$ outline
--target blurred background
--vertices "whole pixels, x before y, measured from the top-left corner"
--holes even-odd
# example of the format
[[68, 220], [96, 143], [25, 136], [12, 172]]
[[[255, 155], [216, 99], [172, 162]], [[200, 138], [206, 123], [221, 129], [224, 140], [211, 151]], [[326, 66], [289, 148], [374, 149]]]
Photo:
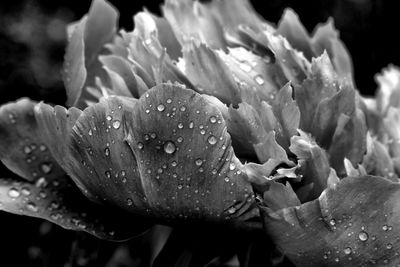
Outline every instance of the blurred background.
[[[66, 98], [60, 75], [66, 41], [65, 25], [80, 18], [88, 11], [91, 0], [70, 1], [66, 0], [0, 0], [0, 104], [17, 99], [24, 96], [57, 104], [64, 104]], [[349, 50], [353, 60], [356, 85], [363, 94], [372, 95], [377, 87], [373, 76], [389, 64], [400, 65], [400, 38], [396, 37], [400, 19], [394, 1], [384, 0], [310, 0], [306, 1], [284, 0], [253, 1], [254, 8], [267, 20], [277, 24], [286, 6], [294, 9], [310, 33], [318, 23], [324, 22], [330, 17], [334, 18], [336, 28], [340, 31], [341, 38]], [[35, 219], [16, 216], [0, 212], [0, 266], [87, 266], [90, 257], [99, 257], [103, 250], [117, 245], [97, 241], [86, 236], [82, 237], [74, 233]], [[161, 1], [141, 0], [109, 0], [120, 12], [120, 27], [133, 30], [132, 15], [145, 8], [159, 15]], [[89, 252], [80, 263], [72, 254], [81, 243], [76, 242], [77, 238], [97, 249], [93, 255]], [[4, 177], [13, 175], [0, 165], [0, 175]], [[130, 266], [121, 263], [107, 266]], [[92, 262], [93, 266], [100, 266], [98, 262]]]

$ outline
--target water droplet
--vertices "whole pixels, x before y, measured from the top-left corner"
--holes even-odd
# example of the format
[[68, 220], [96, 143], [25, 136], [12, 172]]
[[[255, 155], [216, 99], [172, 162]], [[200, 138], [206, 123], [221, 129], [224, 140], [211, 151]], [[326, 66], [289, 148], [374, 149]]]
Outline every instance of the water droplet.
[[335, 226], [336, 224], [336, 223], [335, 219], [331, 219], [329, 222], [331, 226]]
[[215, 145], [217, 142], [218, 141], [216, 137], [212, 135], [211, 134], [208, 138], [208, 143], [212, 145]]
[[189, 128], [192, 129], [194, 127], [194, 123], [192, 120], [189, 124]]
[[390, 243], [389, 242], [386, 246], [387, 249], [392, 249], [393, 247], [394, 246]]
[[39, 150], [42, 152], [46, 151], [47, 149], [47, 147], [46, 146], [42, 144], [42, 145], [39, 146]]
[[115, 129], [119, 129], [121, 125], [121, 122], [118, 120], [114, 120], [112, 124], [113, 128]]
[[195, 160], [195, 163], [197, 166], [201, 166], [203, 163], [202, 159], [199, 158]]
[[163, 169], [162, 168], [158, 168], [157, 171], [157, 173], [162, 174], [163, 173]]
[[150, 134], [150, 136], [153, 140], [154, 139], [157, 137], [156, 132], [155, 134], [154, 132]]
[[388, 231], [389, 229], [390, 228], [386, 225], [383, 225], [382, 229], [385, 231]]
[[38, 179], [35, 184], [36, 187], [45, 187], [49, 184], [48, 183], [45, 177], [42, 177], [38, 178]]
[[229, 168], [232, 172], [236, 167], [234, 163], [232, 163], [234, 162], [230, 163]]
[[31, 193], [30, 189], [26, 187], [24, 187], [21, 189], [21, 193], [26, 196], [29, 196]]
[[128, 206], [132, 206], [133, 204], [133, 200], [131, 198], [127, 198], [127, 204]]
[[358, 236], [360, 240], [364, 242], [368, 240], [369, 237], [367, 232], [363, 231], [361, 231]]
[[204, 129], [201, 129], [200, 132], [200, 134], [204, 135], [206, 132]]
[[90, 137], [91, 136], [93, 135], [92, 129], [89, 129], [88, 133]]
[[10, 188], [8, 192], [8, 196], [12, 198], [18, 198], [20, 195], [20, 193], [18, 189], [14, 188]]
[[177, 187], [180, 191], [183, 187], [183, 185], [178, 185]]
[[258, 75], [254, 78], [257, 83], [257, 84], [262, 85], [264, 84], [264, 79], [259, 75]]
[[234, 207], [232, 207], [228, 209], [228, 213], [230, 214], [234, 214], [236, 212], [236, 208]]
[[14, 114], [10, 113], [9, 114], [8, 116], [11, 123], [14, 124], [16, 123], [16, 118]]
[[241, 69], [246, 72], [250, 72], [252, 68], [250, 65], [244, 63], [240, 63], [239, 65], [240, 69]]
[[352, 253], [352, 249], [350, 247], [346, 247], [344, 250], [344, 252], [347, 256], [348, 255]]
[[165, 110], [165, 106], [163, 104], [159, 104], [157, 107], [157, 110], [161, 112]]
[[105, 171], [105, 175], [107, 178], [111, 178], [111, 172], [109, 171]]
[[184, 127], [183, 124], [184, 123], [178, 123], [178, 128], [181, 129]]
[[33, 151], [32, 150], [29, 146], [25, 146], [23, 149], [23, 150], [25, 154], [29, 154]]
[[26, 206], [28, 210], [32, 211], [33, 212], [37, 212], [38, 210], [38, 208], [35, 203], [31, 202], [28, 202]]
[[217, 118], [215, 116], [211, 116], [209, 120], [210, 120], [210, 122], [214, 124], [215, 123], [217, 122]]
[[228, 183], [230, 181], [229, 177], [225, 177], [224, 180], [224, 181]]
[[173, 154], [175, 152], [176, 148], [175, 144], [171, 141], [167, 141], [166, 143], [165, 141], [164, 147], [164, 151], [168, 154]]
[[107, 146], [104, 150], [104, 153], [107, 158], [110, 154], [110, 150]]
[[106, 119], [107, 121], [111, 121], [112, 120], [112, 116], [108, 115], [107, 114]]
[[151, 112], [149, 111], [151, 110], [147, 109], [144, 111], [148, 114]]
[[144, 148], [144, 144], [140, 142], [138, 142], [137, 145], [140, 150]]
[[179, 143], [183, 142], [183, 136], [182, 138], [181, 136], [177, 138], [177, 142]]
[[184, 112], [185, 110], [186, 112], [186, 105], [185, 107], [184, 105], [180, 107], [180, 111]]

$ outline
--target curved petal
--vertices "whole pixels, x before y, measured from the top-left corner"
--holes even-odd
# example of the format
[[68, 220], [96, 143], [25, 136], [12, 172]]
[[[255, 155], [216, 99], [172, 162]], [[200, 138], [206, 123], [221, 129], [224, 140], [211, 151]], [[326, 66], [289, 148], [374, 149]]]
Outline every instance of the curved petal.
[[241, 102], [241, 94], [240, 89], [233, 77], [233, 76], [230, 70], [217, 53], [205, 44], [193, 42], [186, 43], [183, 49], [183, 62], [182, 60], [183, 71], [188, 78], [197, 88], [199, 92], [215, 96], [225, 103], [236, 105]]
[[0, 178], [0, 210], [6, 211], [12, 213], [45, 219], [66, 229], [78, 231], [84, 231], [103, 239], [112, 240], [124, 240], [142, 233], [149, 228], [149, 224], [145, 222], [141, 219], [140, 221], [130, 215], [125, 215], [117, 210], [110, 209], [96, 204], [85, 198], [68, 177], [63, 176], [48, 182], [44, 182], [33, 184], [28, 182], [24, 182]]
[[[243, 166], [234, 154], [222, 115], [213, 104], [192, 90], [185, 89], [180, 86], [163, 84], [151, 89], [136, 102], [132, 99], [117, 97], [110, 97], [86, 109], [76, 122], [72, 133], [68, 156], [64, 161], [67, 171], [85, 193], [99, 201], [113, 204], [131, 212], [166, 220], [187, 219], [202, 219], [214, 221], [224, 221], [226, 217], [238, 217], [252, 205], [253, 201], [251, 186], [242, 170]], [[73, 158], [73, 164], [65, 162]], [[51, 124], [47, 124], [46, 128], [52, 128]]]
[[314, 55], [311, 45], [310, 40], [309, 34], [300, 21], [298, 15], [291, 9], [289, 8], [284, 10], [284, 12], [278, 24], [277, 32], [286, 38], [293, 47], [298, 50], [303, 52], [307, 59], [311, 60]]
[[64, 81], [68, 97], [67, 104], [71, 106], [86, 106], [85, 101], [92, 98], [85, 88], [87, 86], [91, 86], [95, 85], [95, 80], [96, 76], [100, 76], [104, 77], [106, 75], [103, 71], [97, 57], [102, 52], [105, 44], [112, 41], [116, 32], [117, 27], [118, 13], [106, 0], [94, 0], [88, 14], [78, 23], [74, 25], [65, 56], [64, 71]]
[[399, 211], [400, 185], [379, 177], [365, 176], [363, 177], [348, 177], [344, 179], [335, 187], [325, 190], [318, 199], [301, 205], [282, 209], [274, 211], [267, 207], [260, 207], [264, 218], [266, 232], [288, 257], [298, 266], [366, 266], [375, 265], [380, 266], [387, 265], [394, 266], [400, 263], [400, 257], [398, 252], [400, 245], [399, 226], [400, 216]]
[[219, 22], [202, 3], [196, 1], [176, 0], [167, 0], [162, 7], [163, 14], [170, 24], [179, 42], [183, 45], [192, 38], [204, 43], [215, 49], [225, 48], [227, 46], [225, 40], [222, 26]]
[[[63, 109], [56, 108], [56, 114], [50, 106], [52, 114], [57, 115], [61, 118], [60, 123], [49, 121], [58, 132], [49, 138], [48, 134], [35, 117], [34, 110], [36, 103], [27, 99], [22, 99], [16, 102], [4, 105], [0, 109], [0, 159], [10, 169], [28, 181], [0, 178], [0, 209], [8, 212], [42, 218], [48, 220], [68, 229], [85, 231], [101, 238], [112, 239], [125, 239], [142, 232], [145, 228], [145, 224], [141, 222], [135, 222], [135, 218], [126, 218], [117, 210], [113, 211], [105, 207], [100, 207], [86, 199], [66, 175], [53, 156], [53, 152], [59, 153], [57, 159], [62, 158], [66, 151], [66, 143], [68, 139], [65, 135], [80, 113], [77, 109], [73, 108], [68, 113]], [[123, 225], [119, 219], [123, 219]]]
[[36, 103], [25, 98], [18, 101], [4, 105], [0, 107], [0, 160], [12, 171], [27, 180], [33, 182], [48, 176], [55, 177], [62, 176], [64, 172], [54, 161], [47, 144], [44, 143], [41, 137], [41, 131], [36, 122], [33, 111], [34, 107]]

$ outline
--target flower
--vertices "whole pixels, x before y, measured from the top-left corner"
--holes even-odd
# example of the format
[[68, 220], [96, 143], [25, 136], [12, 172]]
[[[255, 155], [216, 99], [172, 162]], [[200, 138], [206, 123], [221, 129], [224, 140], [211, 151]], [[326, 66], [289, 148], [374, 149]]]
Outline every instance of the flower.
[[0, 108], [0, 158], [7, 167], [20, 176], [21, 180], [0, 180], [1, 210], [43, 218], [70, 229], [83, 230], [105, 239], [123, 239], [142, 232], [155, 223], [167, 224], [209, 222], [259, 231], [263, 222], [264, 231], [289, 259], [298, 266], [390, 264], [398, 263], [398, 226], [399, 170], [398, 163], [399, 115], [398, 98], [400, 72], [392, 66], [377, 78], [380, 87], [376, 99], [363, 98], [354, 87], [351, 60], [331, 21], [317, 27], [312, 37], [308, 34], [293, 11], [287, 9], [277, 27], [259, 17], [247, 1], [238, 0], [203, 3], [180, 0], [167, 0], [162, 8], [164, 17], [157, 17], [145, 11], [134, 16], [135, 28], [133, 32], [117, 31], [118, 12], [104, 0], [94, 0], [88, 14], [68, 28], [69, 42], [65, 56], [64, 75], [69, 109], [23, 99]]

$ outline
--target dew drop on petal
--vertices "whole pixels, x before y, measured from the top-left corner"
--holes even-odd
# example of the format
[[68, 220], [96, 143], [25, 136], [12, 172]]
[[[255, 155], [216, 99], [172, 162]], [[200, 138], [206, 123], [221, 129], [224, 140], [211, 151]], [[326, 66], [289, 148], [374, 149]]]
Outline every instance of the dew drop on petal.
[[20, 195], [20, 193], [18, 189], [14, 188], [10, 188], [8, 192], [8, 196], [12, 198], [18, 198]]
[[127, 204], [128, 206], [132, 206], [133, 204], [133, 200], [131, 198], [127, 198]]
[[30, 189], [26, 187], [24, 187], [21, 189], [21, 193], [26, 196], [29, 196], [31, 193]]
[[189, 128], [192, 129], [194, 127], [194, 123], [192, 120], [189, 124]]
[[104, 153], [107, 158], [110, 154], [110, 150], [107, 146], [104, 150]]
[[210, 120], [210, 122], [214, 124], [215, 123], [217, 122], [217, 118], [215, 116], [211, 116], [209, 120]]
[[258, 75], [254, 78], [258, 85], [263, 85], [265, 81], [264, 80], [260, 75]]
[[38, 210], [38, 209], [37, 205], [33, 202], [28, 202], [26, 206], [28, 210], [32, 211], [33, 212], [37, 212]]
[[45, 187], [49, 184], [48, 183], [45, 177], [42, 177], [38, 178], [38, 179], [35, 184], [36, 187]]
[[215, 145], [216, 144], [218, 140], [217, 139], [214, 135], [210, 135], [208, 138], [208, 143], [212, 145]]
[[177, 142], [179, 143], [183, 142], [183, 137], [181, 136], [177, 138]]
[[169, 154], [173, 154], [175, 152], [176, 148], [175, 144], [171, 141], [168, 141], [164, 143], [164, 149], [165, 153]]
[[160, 113], [161, 112], [165, 110], [165, 106], [163, 104], [159, 104], [157, 107], [157, 109]]
[[180, 191], [183, 187], [183, 185], [178, 185], [177, 187]]
[[172, 99], [169, 98], [165, 101], [169, 104], [173, 103], [172, 102]]
[[107, 178], [111, 178], [111, 172], [109, 171], [105, 171], [105, 175]]
[[184, 127], [183, 124], [184, 123], [178, 123], [178, 128], [181, 129]]
[[144, 147], [144, 144], [142, 142], [138, 142], [137, 145], [137, 146], [141, 151]]
[[202, 159], [199, 158], [195, 160], [195, 163], [197, 166], [201, 166], [203, 163]]
[[347, 256], [348, 255], [352, 253], [352, 249], [350, 247], [346, 247], [344, 250], [344, 252]]
[[186, 112], [186, 105], [185, 107], [184, 105], [180, 107], [180, 111], [184, 112], [185, 110]]
[[229, 177], [225, 177], [224, 180], [224, 181], [228, 183], [230, 181]]
[[118, 120], [114, 120], [112, 124], [113, 128], [115, 129], [119, 129], [121, 125], [121, 122]]
[[111, 121], [112, 120], [112, 116], [108, 115], [107, 114], [106, 119], [107, 121]]
[[360, 240], [364, 242], [368, 240], [369, 237], [367, 232], [363, 231], [361, 231], [358, 236]]
[[230, 163], [229, 168], [232, 172], [236, 167], [234, 163]]
[[230, 214], [234, 214], [236, 212], [236, 208], [234, 207], [232, 207], [228, 209], [228, 213]]
[[32, 151], [30, 147], [29, 146], [25, 146], [23, 149], [24, 153], [27, 154], [31, 153]]
[[93, 135], [92, 129], [89, 129], [88, 133], [90, 137], [91, 136]]

